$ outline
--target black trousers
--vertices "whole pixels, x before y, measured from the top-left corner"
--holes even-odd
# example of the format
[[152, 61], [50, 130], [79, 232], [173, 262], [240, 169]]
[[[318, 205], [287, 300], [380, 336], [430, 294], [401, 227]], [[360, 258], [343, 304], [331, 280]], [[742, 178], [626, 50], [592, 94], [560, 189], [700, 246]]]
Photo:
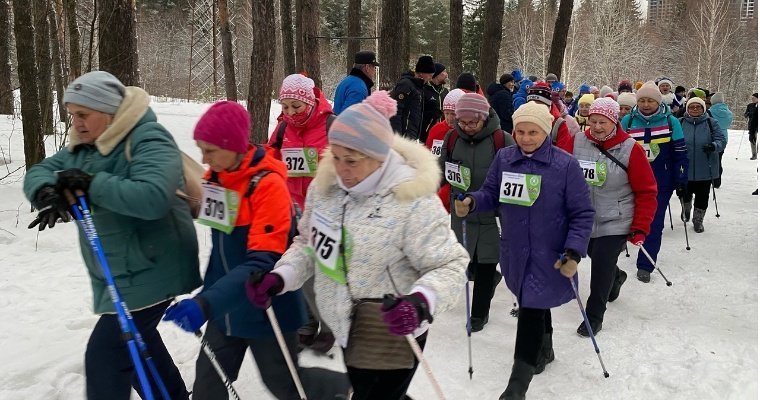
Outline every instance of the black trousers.
[[[279, 400], [300, 400], [299, 396], [280, 348], [275, 337], [248, 339], [226, 336], [212, 324], [208, 324], [204, 336], [215, 354], [217, 360], [232, 381], [236, 380], [247, 349], [250, 349], [264, 383], [268, 390]], [[283, 334], [287, 347], [295, 363], [304, 389], [309, 399], [334, 399], [337, 394], [347, 394], [350, 386], [345, 374], [327, 369], [315, 368], [300, 368], [297, 361], [298, 345], [297, 332]], [[193, 400], [211, 400], [228, 399], [228, 392], [224, 384], [203, 350], [202, 349], [196, 363], [196, 376], [193, 388]]]
[[471, 316], [477, 318], [484, 318], [489, 314], [490, 306], [494, 291], [494, 281], [497, 275], [496, 268], [496, 263], [479, 263], [476, 254], [471, 262], [468, 266], [468, 272], [470, 277], [474, 280], [471, 312]]
[[[88, 400], [128, 400], [133, 386], [139, 395], [144, 398], [126, 342], [124, 342], [116, 314], [105, 314], [100, 317], [91, 334], [87, 346], [85, 356], [86, 390]], [[183, 379], [166, 348], [159, 333], [156, 328], [171, 301], [166, 301], [148, 308], [130, 313], [145, 343], [161, 378], [173, 400], [189, 399]], [[162, 397], [146, 366], [145, 370], [151, 385], [151, 390], [155, 398]]]
[[692, 202], [692, 195], [694, 198], [694, 208], [706, 210], [709, 204], [709, 197], [712, 180], [707, 180], [703, 181], [688, 181], [687, 191], [684, 200], [686, 202]]
[[551, 314], [550, 309], [543, 309], [527, 308], [521, 306], [519, 309], [514, 357], [536, 367], [542, 346], [544, 333], [553, 333]]
[[[399, 400], [404, 399], [407, 390], [418, 366], [418, 361], [415, 356], [414, 366], [410, 369], [382, 370], [377, 370], [363, 369], [347, 366], [348, 375], [354, 391], [351, 400]], [[427, 336], [427, 332], [417, 338], [420, 348], [424, 349]]]
[[588, 248], [588, 254], [591, 261], [591, 270], [590, 293], [586, 305], [586, 312], [590, 321], [603, 321], [607, 303], [612, 286], [614, 281], [621, 272], [617, 266], [617, 260], [621, 249], [625, 243], [627, 235], [611, 235], [591, 239]]

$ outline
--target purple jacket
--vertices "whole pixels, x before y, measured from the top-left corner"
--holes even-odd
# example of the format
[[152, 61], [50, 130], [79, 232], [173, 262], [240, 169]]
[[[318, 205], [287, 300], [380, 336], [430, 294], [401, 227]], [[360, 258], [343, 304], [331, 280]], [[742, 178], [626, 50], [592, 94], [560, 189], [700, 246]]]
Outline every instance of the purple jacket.
[[[490, 167], [486, 180], [478, 191], [469, 194], [476, 200], [473, 212], [489, 211], [499, 207], [502, 231], [500, 257], [500, 265], [508, 287], [517, 297], [521, 307], [545, 309], [559, 306], [573, 299], [574, 295], [569, 281], [553, 266], [565, 249], [572, 249], [585, 258], [590, 238], [595, 212], [591, 201], [588, 187], [578, 162], [574, 157], [553, 145], [547, 140], [531, 157], [524, 156], [517, 146], [511, 146], [500, 150]], [[541, 175], [540, 194], [531, 207], [499, 203], [503, 171], [537, 175]]]

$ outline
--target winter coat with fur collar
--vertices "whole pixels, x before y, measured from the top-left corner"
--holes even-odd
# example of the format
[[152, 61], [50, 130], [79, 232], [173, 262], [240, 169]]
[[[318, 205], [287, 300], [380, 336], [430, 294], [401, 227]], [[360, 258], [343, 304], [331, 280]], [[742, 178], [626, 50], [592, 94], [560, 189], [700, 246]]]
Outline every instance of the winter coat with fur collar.
[[[314, 275], [317, 305], [324, 320], [332, 329], [340, 345], [347, 347], [353, 301], [361, 299], [381, 299], [385, 293], [406, 294], [419, 291], [426, 297], [434, 316], [454, 305], [461, 291], [469, 258], [449, 227], [449, 218], [436, 195], [441, 174], [434, 155], [424, 147], [412, 141], [396, 137], [380, 179], [372, 194], [366, 195], [347, 192], [337, 185], [337, 177], [329, 150], [324, 154], [315, 179], [308, 191], [305, 212], [299, 224], [300, 235], [276, 265], [275, 272], [282, 276], [285, 283], [284, 291], [296, 290]], [[323, 269], [308, 255], [314, 228], [319, 220], [338, 231], [343, 227], [347, 269], [342, 269], [346, 283], [342, 283], [327, 276]], [[420, 335], [427, 327], [425, 323], [415, 334]]]

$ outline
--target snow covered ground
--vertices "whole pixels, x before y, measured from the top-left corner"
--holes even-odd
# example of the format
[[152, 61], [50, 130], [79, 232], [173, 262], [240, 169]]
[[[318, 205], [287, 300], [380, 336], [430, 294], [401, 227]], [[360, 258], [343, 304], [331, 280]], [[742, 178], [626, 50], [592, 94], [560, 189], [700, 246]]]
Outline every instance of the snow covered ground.
[[[610, 378], [604, 378], [590, 339], [579, 338], [575, 331], [582, 318], [575, 301], [553, 311], [556, 360], [542, 374], [534, 378], [528, 393], [531, 399], [756, 399], [758, 395], [758, 240], [757, 197], [749, 195], [757, 186], [756, 162], [750, 161], [745, 131], [731, 131], [725, 158], [724, 186], [717, 190], [721, 218], [716, 220], [713, 200], [707, 213], [705, 233], [696, 234], [688, 224], [691, 251], [686, 251], [677, 198], [672, 199], [675, 230], [666, 223], [659, 267], [674, 284], [669, 288], [656, 272], [648, 285], [635, 280], [635, 254], [620, 257], [618, 264], [630, 274], [618, 300], [610, 305], [603, 328], [597, 339]], [[21, 120], [0, 115], [0, 241], [0, 400], [84, 398], [83, 353], [96, 317], [91, 312], [90, 287], [76, 242], [75, 224], [65, 224], [40, 233], [25, 228], [34, 217], [22, 193], [23, 168], [11, 174], [24, 163]], [[469, 381], [464, 296], [455, 309], [435, 319], [425, 353], [448, 399], [496, 399], [505, 387], [512, 364], [516, 319], [509, 315], [513, 298], [502, 283], [493, 301], [489, 324], [472, 338], [474, 376]], [[182, 149], [197, 158], [201, 157], [191, 138], [192, 128], [208, 104], [154, 103], [160, 121], [171, 130]], [[189, 387], [194, 379], [194, 362], [199, 351], [198, 339], [165, 322], [159, 328]], [[270, 399], [249, 356], [245, 363], [236, 386], [243, 399]], [[418, 370], [409, 393], [416, 399], [436, 398], [423, 369]], [[342, 369], [339, 350], [334, 360], [302, 353], [300, 363]], [[589, 262], [585, 259], [580, 267], [582, 301], [588, 296]], [[208, 231], [197, 224], [203, 264], [209, 253]], [[53, 136], [45, 142], [49, 156], [54, 151]], [[735, 160], [740, 140], [744, 140], [739, 160]], [[272, 122], [280, 108], [273, 102]]]

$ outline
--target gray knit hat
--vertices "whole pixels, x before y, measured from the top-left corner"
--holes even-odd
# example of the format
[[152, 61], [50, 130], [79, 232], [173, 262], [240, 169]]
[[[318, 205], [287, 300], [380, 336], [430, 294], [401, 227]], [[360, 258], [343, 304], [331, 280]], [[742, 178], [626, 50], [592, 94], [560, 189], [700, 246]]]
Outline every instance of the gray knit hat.
[[104, 71], [92, 71], [80, 76], [71, 83], [65, 91], [63, 99], [64, 104], [72, 103], [79, 105], [108, 114], [115, 114], [124, 98], [125, 91], [125, 87], [116, 77], [109, 73]]
[[723, 103], [725, 102], [723, 93], [719, 92], [715, 92], [711, 97], [711, 103], [714, 104]]

